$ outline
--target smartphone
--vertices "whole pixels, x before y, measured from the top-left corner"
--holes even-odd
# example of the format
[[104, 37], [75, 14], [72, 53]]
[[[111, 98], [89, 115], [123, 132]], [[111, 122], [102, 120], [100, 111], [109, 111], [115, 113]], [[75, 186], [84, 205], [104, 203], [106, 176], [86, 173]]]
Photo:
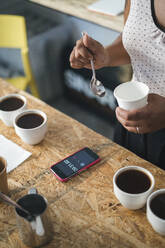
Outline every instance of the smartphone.
[[101, 160], [97, 154], [87, 147], [86, 147], [82, 149], [65, 158], [62, 160], [51, 166], [51, 168], [50, 168], [53, 173], [60, 181], [64, 182], [68, 180], [73, 176], [77, 174], [100, 161]]

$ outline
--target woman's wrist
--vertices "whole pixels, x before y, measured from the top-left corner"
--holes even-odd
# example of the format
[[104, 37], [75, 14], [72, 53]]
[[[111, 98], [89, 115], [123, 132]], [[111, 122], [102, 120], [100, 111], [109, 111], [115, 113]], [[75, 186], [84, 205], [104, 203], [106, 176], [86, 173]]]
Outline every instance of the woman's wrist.
[[104, 50], [104, 67], [108, 67], [111, 66], [111, 60], [109, 52], [109, 47], [105, 47]]
[[104, 66], [106, 67], [110, 67], [121, 66], [126, 64], [130, 64], [130, 58], [128, 54], [124, 48], [122, 47], [124, 46], [110, 45], [112, 46], [105, 47], [104, 50], [105, 55], [103, 56], [105, 57], [104, 62]]

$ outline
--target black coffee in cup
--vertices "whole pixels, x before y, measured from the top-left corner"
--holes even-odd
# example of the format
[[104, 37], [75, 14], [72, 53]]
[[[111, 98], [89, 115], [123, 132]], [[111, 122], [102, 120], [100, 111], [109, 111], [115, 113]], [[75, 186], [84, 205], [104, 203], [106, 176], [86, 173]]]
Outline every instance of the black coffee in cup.
[[0, 110], [7, 111], [12, 111], [16, 110], [20, 108], [24, 105], [24, 101], [21, 99], [17, 97], [14, 96], [6, 98], [0, 102]]
[[153, 213], [160, 218], [165, 220], [165, 193], [161, 193], [157, 195], [151, 200], [150, 205], [150, 207]]
[[18, 117], [18, 120], [16, 122], [17, 126], [21, 128], [28, 129], [36, 128], [37, 127], [41, 125], [44, 121], [44, 119], [40, 114], [36, 113], [30, 113], [22, 115], [19, 119]]
[[[19, 198], [18, 204], [22, 206], [25, 210], [29, 211], [29, 213], [35, 216], [39, 215], [43, 213], [47, 207], [47, 205], [44, 199], [41, 195], [35, 194], [29, 194], [27, 195], [26, 195], [20, 199]], [[16, 212], [21, 216], [25, 218], [29, 217], [28, 216], [26, 213], [21, 210], [17, 208], [16, 207]]]
[[119, 174], [116, 180], [116, 183], [119, 188], [123, 191], [127, 193], [134, 194], [142, 193], [146, 191], [150, 188], [151, 184], [151, 181], [148, 175], [141, 171], [137, 170], [130, 169], [130, 170], [123, 171], [121, 174]]

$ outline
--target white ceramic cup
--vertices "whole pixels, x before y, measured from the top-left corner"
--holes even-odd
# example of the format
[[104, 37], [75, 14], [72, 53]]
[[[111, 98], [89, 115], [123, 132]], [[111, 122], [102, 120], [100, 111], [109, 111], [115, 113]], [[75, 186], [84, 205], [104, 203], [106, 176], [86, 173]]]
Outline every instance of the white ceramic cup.
[[[148, 197], [151, 193], [153, 190], [155, 183], [154, 177], [153, 176], [149, 171], [144, 168], [137, 166], [125, 166], [127, 167], [120, 168], [115, 174], [113, 178], [113, 181], [114, 193], [117, 198], [123, 206], [129, 209], [134, 210], [142, 208], [146, 203]], [[116, 182], [117, 178], [122, 172], [126, 171], [128, 170], [137, 170], [142, 172], [146, 174], [150, 179], [151, 183], [150, 188], [146, 191], [141, 193], [135, 194], [125, 192], [119, 188]]]
[[126, 110], [132, 110], [141, 108], [147, 105], [147, 100], [149, 92], [149, 87], [145, 84], [141, 82], [133, 81], [129, 82], [123, 83], [116, 87], [114, 91], [114, 95], [117, 100], [119, 107]]
[[[26, 110], [21, 113], [15, 117], [14, 124], [16, 134], [26, 143], [31, 145], [35, 145], [39, 143], [43, 140], [47, 130], [47, 115], [43, 112], [39, 110], [35, 109], [30, 109], [32, 110]], [[34, 128], [27, 129], [25, 128], [19, 127], [17, 124], [18, 119], [23, 116], [29, 114], [33, 114], [35, 113], [42, 116], [44, 120], [42, 124]]]
[[163, 193], [164, 195], [165, 193], [165, 189], [162, 189], [158, 190], [154, 192], [148, 197], [147, 202], [147, 218], [153, 229], [158, 233], [162, 235], [165, 235], [165, 219], [163, 219], [159, 217], [155, 214], [154, 213], [151, 209], [151, 201], [158, 195]]
[[26, 109], [27, 105], [27, 101], [25, 97], [19, 94], [8, 94], [8, 95], [1, 97], [0, 98], [0, 102], [1, 102], [6, 99], [13, 97], [16, 97], [22, 100], [24, 103], [21, 107], [17, 109], [12, 111], [8, 111], [0, 110], [0, 118], [4, 123], [5, 124], [8, 126], [12, 126], [15, 124], [13, 123], [16, 116], [24, 110]]

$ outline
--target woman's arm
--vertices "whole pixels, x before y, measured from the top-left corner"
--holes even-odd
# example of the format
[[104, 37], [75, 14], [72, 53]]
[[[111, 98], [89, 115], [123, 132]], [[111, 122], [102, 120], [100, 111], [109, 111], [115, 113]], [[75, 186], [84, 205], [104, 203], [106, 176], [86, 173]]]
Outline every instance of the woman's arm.
[[[120, 34], [120, 36], [116, 39], [114, 43], [113, 43], [107, 47], [105, 49], [108, 55], [109, 61], [107, 62], [107, 66], [117, 66], [127, 64], [131, 63], [130, 62], [130, 58], [128, 54], [123, 45], [122, 40], [122, 34]], [[129, 14], [130, 6], [130, 0], [126, 0], [124, 15], [124, 25], [126, 22]]]
[[[114, 66], [118, 66], [130, 63], [130, 58], [122, 43], [122, 34], [110, 45], [106, 47], [104, 47], [97, 41], [93, 39], [86, 34], [81, 39], [77, 41], [75, 46], [72, 51], [70, 57], [70, 63], [73, 68], [86, 68], [91, 69], [90, 61], [93, 57], [94, 61], [96, 70], [97, 69], [99, 69], [103, 67]], [[124, 22], [126, 22], [129, 13], [130, 5], [130, 0], [127, 0], [126, 3], [124, 14]]]

